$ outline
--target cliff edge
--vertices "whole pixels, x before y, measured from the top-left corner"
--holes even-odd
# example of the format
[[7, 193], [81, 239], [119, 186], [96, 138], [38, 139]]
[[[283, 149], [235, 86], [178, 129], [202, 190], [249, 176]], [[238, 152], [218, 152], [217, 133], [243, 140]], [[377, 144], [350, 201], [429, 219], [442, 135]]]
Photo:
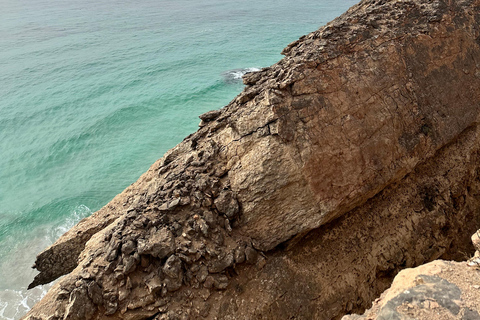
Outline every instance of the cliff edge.
[[84, 219], [38, 256], [34, 266], [40, 271], [30, 287], [62, 277], [24, 319], [277, 319], [337, 319], [349, 312], [363, 312], [402, 268], [413, 267], [438, 258], [463, 259], [463, 253], [474, 253], [468, 238], [480, 225], [479, 132], [480, 100], [480, 1], [363, 0], [329, 24], [289, 45], [282, 53], [286, 56], [273, 66], [244, 76], [245, 90], [226, 107], [201, 115], [200, 129], [164, 155], [142, 177], [92, 216]]
[[467, 262], [460, 262], [437, 260], [418, 267], [401, 271], [395, 278], [390, 288], [374, 301], [373, 306], [362, 315], [352, 315], [344, 316], [341, 320], [406, 319], [404, 320], [423, 319], [450, 320], [458, 319], [465, 320], [476, 320], [480, 318], [480, 229], [472, 237], [472, 241], [476, 249], [475, 256]]

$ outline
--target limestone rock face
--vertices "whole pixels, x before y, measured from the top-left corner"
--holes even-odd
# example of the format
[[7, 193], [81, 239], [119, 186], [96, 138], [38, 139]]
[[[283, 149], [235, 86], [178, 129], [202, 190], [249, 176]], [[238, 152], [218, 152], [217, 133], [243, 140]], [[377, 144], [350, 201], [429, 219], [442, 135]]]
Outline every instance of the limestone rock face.
[[331, 23], [291, 44], [283, 52], [286, 56], [276, 64], [245, 76], [246, 89], [225, 108], [201, 115], [201, 127], [154, 164], [142, 177], [95, 214], [83, 220], [38, 256], [34, 266], [41, 272], [30, 286], [47, 283], [67, 273], [27, 315], [25, 319], [239, 319], [266, 318], [335, 319], [348, 312], [360, 311], [385, 289], [399, 270], [442, 257], [459, 259], [458, 252], [469, 252], [467, 236], [480, 227], [480, 180], [478, 175], [480, 94], [480, 0], [428, 1], [364, 0]]

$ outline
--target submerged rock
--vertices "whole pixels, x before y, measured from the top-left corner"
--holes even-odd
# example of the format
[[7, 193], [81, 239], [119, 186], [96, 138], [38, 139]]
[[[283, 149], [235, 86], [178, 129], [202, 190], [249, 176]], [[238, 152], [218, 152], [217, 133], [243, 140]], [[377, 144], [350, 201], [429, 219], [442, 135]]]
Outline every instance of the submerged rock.
[[[469, 252], [468, 235], [480, 227], [480, 191], [479, 162], [480, 70], [480, 1], [364, 0], [331, 23], [289, 45], [283, 52], [286, 57], [273, 66], [245, 75], [245, 90], [223, 109], [202, 115], [202, 127], [164, 155], [140, 179], [89, 218], [84, 219], [38, 256], [35, 266], [40, 272], [30, 287], [64, 276], [24, 318], [28, 319], [200, 319], [255, 319], [335, 319], [346, 313], [363, 311], [401, 269], [415, 266], [441, 257], [459, 259], [459, 252]], [[440, 292], [451, 285], [435, 278], [424, 278], [427, 287]]]

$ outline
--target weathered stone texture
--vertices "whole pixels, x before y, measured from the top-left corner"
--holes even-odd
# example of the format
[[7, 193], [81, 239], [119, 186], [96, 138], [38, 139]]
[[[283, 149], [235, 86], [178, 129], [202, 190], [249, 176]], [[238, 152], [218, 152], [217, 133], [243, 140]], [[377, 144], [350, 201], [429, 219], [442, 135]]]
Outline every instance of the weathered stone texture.
[[225, 108], [201, 115], [201, 128], [163, 156], [142, 177], [95, 214], [83, 220], [38, 256], [35, 266], [41, 272], [30, 286], [49, 282], [68, 272], [27, 315], [25, 319], [243, 319], [262, 318], [335, 319], [348, 312], [359, 312], [384, 290], [398, 271], [441, 257], [459, 259], [458, 252], [470, 252], [465, 238], [480, 226], [479, 130], [477, 124], [480, 113], [480, 1], [424, 1], [364, 0], [327, 25], [289, 45], [283, 52], [286, 57], [274, 65], [244, 76], [245, 90]]
[[405, 269], [396, 276], [390, 288], [374, 301], [373, 306], [362, 315], [346, 315], [341, 320], [359, 320], [402, 319], [447, 320], [452, 319], [473, 320], [480, 319], [480, 255], [478, 242], [480, 229], [472, 236], [472, 241], [476, 249], [475, 256], [467, 262], [459, 262], [436, 260], [427, 264], [411, 269]]

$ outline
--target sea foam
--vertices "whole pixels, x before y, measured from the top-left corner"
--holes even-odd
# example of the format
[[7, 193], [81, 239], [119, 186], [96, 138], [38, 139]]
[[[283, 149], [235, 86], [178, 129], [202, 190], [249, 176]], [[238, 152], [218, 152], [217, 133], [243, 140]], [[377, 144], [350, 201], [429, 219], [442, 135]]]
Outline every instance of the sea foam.
[[226, 83], [236, 83], [241, 82], [243, 76], [248, 73], [253, 72], [260, 71], [260, 69], [255, 67], [251, 67], [249, 68], [243, 68], [235, 69], [227, 71], [222, 74], [223, 78]]
[[35, 230], [31, 230], [31, 238], [19, 244], [16, 249], [16, 254], [12, 254], [5, 260], [0, 263], [0, 271], [5, 278], [0, 280], [0, 312], [0, 320], [17, 320], [27, 313], [30, 308], [44, 296], [53, 284], [39, 286], [27, 291], [27, 284], [32, 281], [36, 271], [28, 267], [25, 261], [31, 261], [31, 265], [35, 261], [35, 257], [39, 252], [39, 248], [45, 248], [52, 244], [55, 240], [67, 231], [82, 219], [88, 216], [92, 213], [90, 209], [84, 205], [78, 205], [63, 221], [58, 223], [54, 226], [40, 226]]

